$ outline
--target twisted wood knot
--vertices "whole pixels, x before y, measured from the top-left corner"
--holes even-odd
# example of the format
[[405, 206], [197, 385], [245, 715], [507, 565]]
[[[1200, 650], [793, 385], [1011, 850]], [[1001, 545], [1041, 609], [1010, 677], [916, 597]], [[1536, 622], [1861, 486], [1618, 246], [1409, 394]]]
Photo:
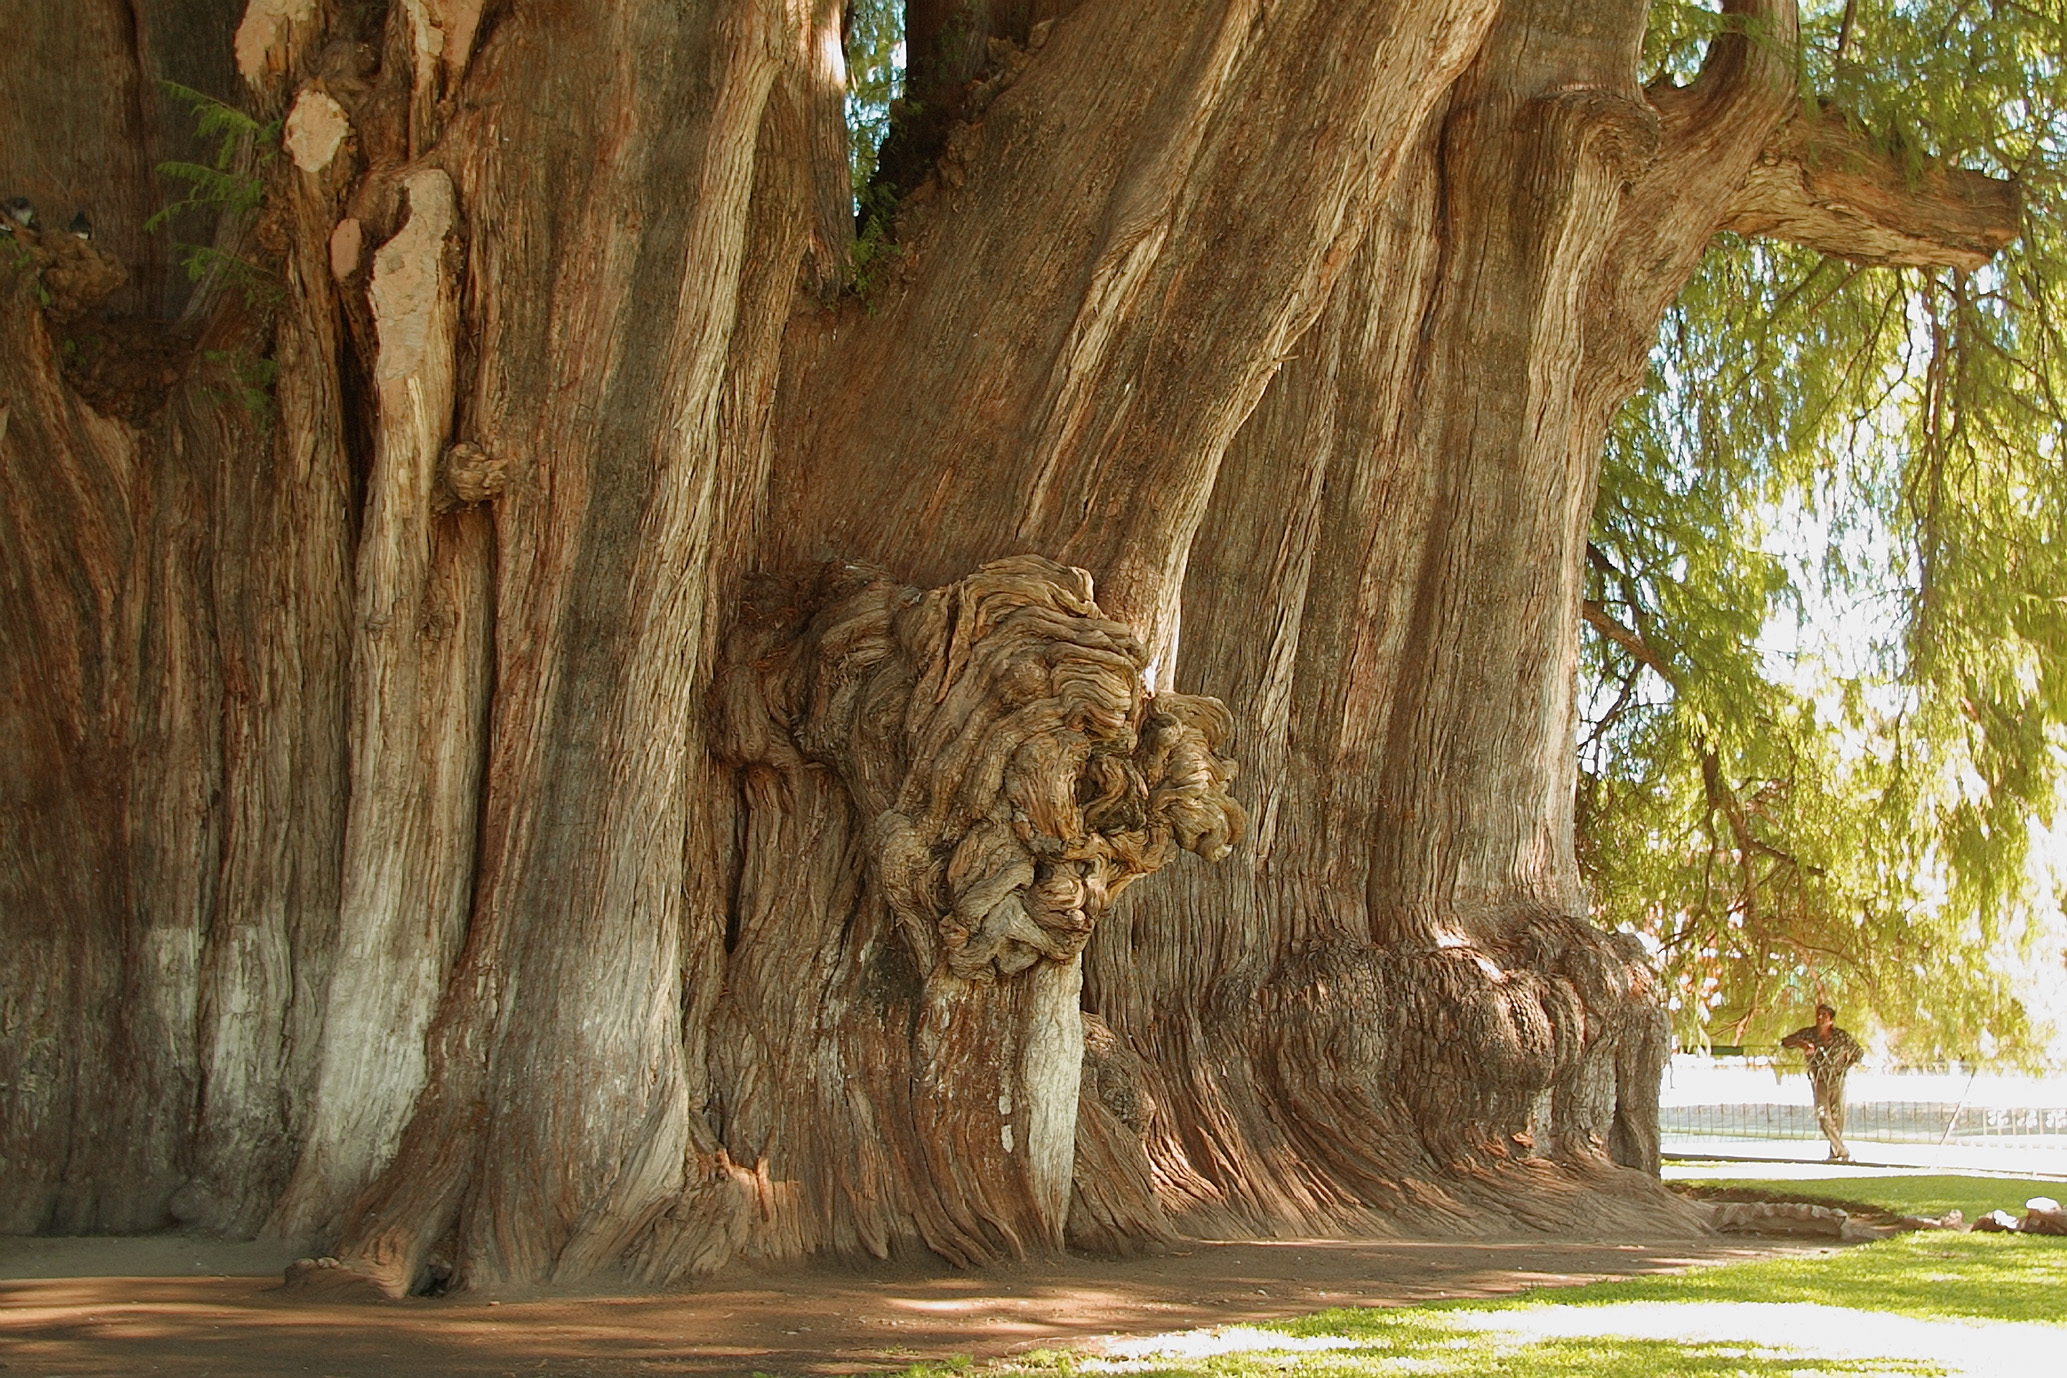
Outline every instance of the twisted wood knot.
[[[1146, 653], [1130, 631], [1097, 608], [1089, 574], [1033, 555], [993, 561], [962, 580], [927, 591], [900, 587], [871, 572], [844, 569], [807, 602], [807, 619], [786, 647], [750, 632], [731, 650], [725, 708], [732, 755], [743, 763], [781, 764], [789, 753], [834, 769], [864, 820], [872, 880], [922, 964], [979, 981], [1014, 975], [1040, 962], [1073, 960], [1121, 890], [1188, 850], [1219, 861], [1239, 839], [1246, 820], [1228, 789], [1236, 767], [1221, 751], [1231, 734], [1232, 718], [1216, 699], [1145, 691]], [[764, 705], [781, 730], [755, 720]]]
[[443, 507], [484, 502], [499, 496], [506, 490], [508, 475], [508, 460], [490, 454], [476, 443], [461, 441], [445, 450], [440, 467], [442, 494], [447, 500], [439, 505]]
[[1537, 105], [1544, 135], [1564, 157], [1584, 153], [1599, 158], [1620, 177], [1633, 178], [1651, 163], [1661, 147], [1662, 119], [1649, 102], [1598, 87], [1573, 87], [1549, 93]]
[[121, 262], [78, 234], [53, 230], [40, 232], [25, 225], [6, 225], [8, 238], [0, 243], [17, 246], [16, 257], [34, 265], [42, 290], [42, 302], [49, 317], [58, 321], [72, 320], [90, 311], [127, 283], [127, 270]]

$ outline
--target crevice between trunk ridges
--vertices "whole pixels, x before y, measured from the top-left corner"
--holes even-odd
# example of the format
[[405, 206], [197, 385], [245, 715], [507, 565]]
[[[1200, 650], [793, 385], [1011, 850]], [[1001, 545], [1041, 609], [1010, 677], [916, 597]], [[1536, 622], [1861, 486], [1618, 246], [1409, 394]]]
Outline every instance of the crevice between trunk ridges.
[[[438, 852], [472, 871], [465, 945], [430, 1027], [427, 1077], [389, 1162], [360, 1133], [408, 1079], [391, 1074], [373, 1095], [347, 1077], [335, 1125], [379, 1174], [344, 1212], [336, 1267], [312, 1260], [292, 1273], [303, 1285], [402, 1292], [448, 1275], [455, 1286], [558, 1281], [627, 1270], [658, 1281], [716, 1267], [737, 1250], [758, 1202], [780, 1188], [731, 1163], [698, 1114], [708, 1093], [697, 1015], [724, 926], [687, 911], [718, 802], [691, 794], [703, 751], [696, 707], [715, 635], [705, 625], [766, 471], [765, 400], [800, 257], [811, 242], [827, 71], [818, 48], [827, 8], [736, 0], [690, 22], [654, 7], [503, 14], [470, 53], [451, 37], [472, 24], [465, 5], [408, 5], [404, 45], [387, 44], [413, 67], [406, 147], [437, 161], [382, 174], [409, 188], [412, 215], [375, 263], [379, 461], [369, 489], [365, 597], [423, 600], [425, 541], [494, 521], [493, 673], [463, 677], [461, 698], [416, 721], [423, 762], [408, 762], [412, 695], [394, 693], [387, 722], [368, 720], [365, 820], [394, 828], [425, 807], [418, 860]], [[414, 228], [447, 172], [470, 231], [458, 308], [480, 372], [439, 402], [427, 358], [449, 346], [455, 319], [441, 275], [462, 260]], [[478, 860], [462, 808], [443, 816], [439, 771], [470, 769], [473, 703], [495, 686], [482, 784]], [[527, 74], [565, 64], [603, 75], [573, 122], [528, 100]], [[355, 1168], [313, 1140], [298, 1224], [313, 1229]], [[449, 679], [440, 656], [471, 666], [465, 643], [402, 655], [370, 689]], [[343, 1007], [339, 1066], [375, 1060], [388, 1031]], [[428, 977], [445, 963], [435, 927], [392, 944], [389, 959]], [[381, 807], [382, 781], [434, 786], [433, 796]], [[436, 470], [455, 413], [467, 439]], [[398, 295], [408, 263], [427, 290]], [[395, 345], [415, 348], [418, 361], [389, 368]], [[427, 514], [480, 498], [489, 510]], [[383, 504], [396, 504], [403, 525], [382, 526]], [[388, 569], [383, 541], [409, 556]], [[461, 75], [479, 98], [456, 100]]]
[[[187, 141], [151, 124], [169, 113], [136, 96], [158, 73], [137, 70], [149, 45], [125, 13], [112, 39], [94, 13], [65, 6], [37, 14], [9, 60], [27, 62], [54, 33], [69, 32], [83, 107], [20, 121], [9, 151], [58, 176], [64, 206], [92, 210], [75, 230], [47, 196], [34, 224], [9, 224], [0, 473], [10, 558], [29, 560], [4, 581], [16, 595], [0, 660], [10, 668], [0, 742], [0, 808], [13, 820], [0, 870], [0, 922], [31, 937], [0, 998], [11, 1061], [0, 1160], [11, 1188], [1, 1218], [24, 1229], [145, 1231], [190, 1218], [207, 1227], [249, 1230], [278, 1186], [307, 1048], [306, 1000], [324, 977], [320, 845], [325, 806], [280, 811], [259, 848], [239, 812], [271, 746], [301, 738], [308, 786], [324, 790], [327, 726], [293, 718], [303, 699], [284, 688], [264, 704], [277, 727], [257, 730], [258, 699], [277, 684], [282, 643], [326, 709], [325, 592], [293, 574], [334, 568], [321, 522], [276, 521], [282, 510], [324, 506], [325, 484], [282, 481], [294, 446], [271, 427], [266, 398], [244, 391], [239, 369], [263, 368], [276, 334], [268, 309], [221, 294], [184, 324], [130, 313], [179, 297], [147, 276], [163, 259], [142, 247], [141, 222], [160, 194], [142, 167], [124, 168], [145, 142], [183, 150]], [[304, 862], [309, 908], [249, 886], [254, 851]], [[258, 612], [237, 593], [267, 583], [294, 589], [291, 608]], [[100, 129], [87, 109], [122, 92], [118, 129]], [[310, 642], [260, 634], [267, 621], [312, 628]], [[48, 82], [9, 77], [0, 86], [52, 100]], [[91, 177], [66, 166], [90, 148]]]
[[[137, 1203], [106, 1172], [106, 1159], [122, 1167], [130, 1145], [104, 1140], [126, 1112], [88, 1068], [120, 1065], [124, 1029], [108, 1015], [131, 990], [129, 859], [116, 844], [128, 827], [125, 800], [134, 766], [122, 749], [133, 732], [137, 669], [119, 651], [134, 635], [131, 588], [159, 557], [143, 534], [151, 507], [146, 437], [75, 402], [61, 380], [55, 343], [38, 303], [44, 262], [16, 235], [0, 268], [0, 512], [0, 685], [12, 729], [0, 758], [0, 917], [10, 921], [10, 954], [0, 973], [0, 1166], [10, 1187], [0, 1227], [19, 1232], [92, 1230], [162, 1213], [166, 1188], [153, 1180]], [[193, 1070], [165, 1065], [167, 1048], [149, 1062], [191, 1088]]]
[[[1329, 839], [1335, 858], [1283, 852], [1233, 862], [1246, 913], [1223, 920], [1175, 886], [1136, 899], [1152, 931], [1178, 925], [1197, 962], [1132, 972], [1138, 952], [1117, 941], [1093, 948], [1093, 1006], [1141, 1050], [1160, 1111], [1147, 1141], [1167, 1212], [1179, 1227], [1499, 1229], [1614, 1218], [1687, 1225], [1657, 1186], [1612, 1164], [1655, 1170], [1655, 1072], [1667, 1050], [1656, 989], [1641, 952], [1584, 924], [1570, 858], [1568, 722], [1576, 563], [1611, 398], [1596, 383], [1599, 358], [1648, 343], [1657, 317], [1603, 321], [1593, 278], [1617, 262], [1624, 203], [1658, 158], [1667, 126], [1636, 91], [1622, 24], [1573, 23], [1564, 6], [1510, 6], [1441, 112], [1440, 133], [1410, 159], [1373, 234], [1300, 349], [1235, 441], [1192, 560], [1186, 607], [1218, 612], [1189, 622], [1184, 664], [1192, 680], [1237, 706], [1239, 731], [1272, 745], [1244, 800], [1267, 800], [1275, 834]], [[1704, 168], [1687, 269], [1764, 132], [1754, 130], [1737, 172]], [[1289, 696], [1259, 645], [1284, 646], [1297, 666]], [[1335, 695], [1326, 686], [1350, 676], [1378, 692]], [[1317, 484], [1325, 522], [1298, 515]]]
[[[854, 1247], [884, 1256], [917, 1242], [956, 1262], [976, 1264], [1062, 1246], [1075, 1176], [1084, 1046], [1079, 959], [1085, 942], [1120, 892], [1187, 850], [1216, 861], [1228, 853], [1244, 822], [1227, 789], [1226, 713], [1214, 700], [1144, 691], [1145, 652], [1132, 633], [1100, 612], [1086, 573], [1035, 557], [1008, 557], [931, 592], [908, 588], [871, 569], [842, 565], [763, 593], [763, 611], [735, 633], [719, 685], [721, 755], [743, 774], [749, 826], [738, 900], [743, 916], [712, 1049], [721, 1129], [731, 1156], [796, 1189], [781, 1204], [798, 1218], [772, 1232], [801, 1253]], [[813, 953], [813, 984], [800, 988], [789, 953]], [[1140, 1201], [1115, 1206], [1116, 1218], [1140, 1215]]]
[[337, 1215], [389, 1158], [425, 1076], [424, 1041], [432, 1011], [458, 950], [470, 904], [488, 673], [489, 545], [484, 513], [437, 514], [437, 497], [455, 396], [458, 298], [452, 243], [460, 230], [453, 188], [444, 171], [427, 167], [404, 182], [409, 214], [401, 230], [376, 253], [368, 291], [380, 346], [373, 370], [380, 425], [358, 545], [349, 789], [336, 962], [325, 1006], [320, 1061], [296, 1172], [267, 1224], [270, 1235], [304, 1245], [334, 1232]]

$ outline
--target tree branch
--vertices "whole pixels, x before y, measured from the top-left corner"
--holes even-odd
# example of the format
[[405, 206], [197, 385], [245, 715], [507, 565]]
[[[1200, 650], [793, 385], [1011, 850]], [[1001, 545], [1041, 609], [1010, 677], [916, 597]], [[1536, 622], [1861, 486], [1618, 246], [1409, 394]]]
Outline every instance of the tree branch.
[[1720, 229], [1787, 240], [1855, 262], [1975, 270], [2018, 236], [2022, 204], [2018, 184], [1964, 169], [1930, 168], [1912, 176], [1891, 155], [1878, 151], [1835, 110], [1817, 114], [1798, 114], [1775, 133], [1745, 182], [1727, 203]]
[[1774, 103], [1792, 96], [1795, 81], [1798, 17], [1796, 0], [1723, 0], [1723, 29], [1710, 44], [1700, 72], [1689, 91], [1699, 100], [1710, 103], [1715, 115], [1729, 109], [1754, 119], [1775, 117]]
[[1584, 755], [1619, 717], [1631, 698], [1644, 666], [1640, 663], [1633, 666], [1623, 678], [1616, 698], [1596, 722], [1586, 740], [1580, 745], [1580, 756]]
[[1857, 0], [1846, 0], [1841, 20], [1839, 32], [1833, 57], [1833, 65], [1843, 61], [1853, 28]]
[[1668, 661], [1636, 632], [1623, 625], [1607, 612], [1603, 604], [1593, 599], [1584, 599], [1582, 603], [1582, 615], [1585, 621], [1604, 637], [1622, 648], [1640, 663], [1654, 670], [1670, 684], [1676, 683], [1676, 677]]

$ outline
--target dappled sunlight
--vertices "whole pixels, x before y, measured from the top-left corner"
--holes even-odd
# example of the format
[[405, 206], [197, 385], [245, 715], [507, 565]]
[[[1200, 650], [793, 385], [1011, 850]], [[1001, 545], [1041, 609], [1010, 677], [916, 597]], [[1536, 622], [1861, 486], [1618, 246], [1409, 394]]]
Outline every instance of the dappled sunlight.
[[1816, 1358], [1863, 1360], [1897, 1359], [1937, 1365], [1951, 1372], [1985, 1376], [2045, 1372], [2056, 1363], [2063, 1337], [2058, 1327], [2026, 1322], [1928, 1320], [1810, 1303], [1707, 1302], [1624, 1302], [1588, 1307], [1536, 1306], [1494, 1311], [1456, 1311], [1444, 1316], [1448, 1323], [1525, 1342], [1600, 1337], [1699, 1342], [1739, 1341]]
[[[1280, 1372], [1554, 1378], [1807, 1378], [1811, 1375], [2037, 1373], [2031, 1336], [2057, 1343], [2060, 1283], [2067, 1280], [2067, 1248], [2048, 1238], [1929, 1234], [1853, 1249], [1708, 1241], [1593, 1244], [1554, 1239], [1189, 1241], [1154, 1260], [1113, 1261], [1073, 1257], [974, 1273], [908, 1262], [886, 1277], [838, 1264], [685, 1291], [545, 1296], [506, 1290], [378, 1303], [309, 1300], [264, 1277], [68, 1277], [0, 1283], [0, 1342], [14, 1371], [193, 1378], [235, 1370], [382, 1378], [402, 1370], [481, 1378], [519, 1372], [570, 1375], [949, 1374], [948, 1356], [969, 1355], [982, 1373], [1160, 1373], [1256, 1378]], [[1879, 1187], [1897, 1195], [1935, 1187], [1928, 1179], [1888, 1178]], [[1974, 1191], [2004, 1192], [2030, 1185], [1978, 1179]]]
[[[388, 1378], [404, 1357], [414, 1370], [489, 1378], [509, 1372], [718, 1375], [880, 1372], [960, 1353], [986, 1359], [1131, 1335], [1163, 1336], [1218, 1324], [1224, 1345], [1245, 1334], [1288, 1334], [1298, 1318], [1326, 1307], [1377, 1306], [1511, 1295], [1526, 1288], [1655, 1273], [1772, 1252], [1711, 1243], [1594, 1244], [1536, 1238], [1462, 1243], [1431, 1240], [1192, 1241], [1155, 1260], [1118, 1261], [1072, 1258], [972, 1274], [913, 1264], [888, 1278], [831, 1265], [784, 1277], [672, 1292], [542, 1297], [514, 1292], [475, 1292], [389, 1303], [319, 1301], [282, 1291], [275, 1277], [67, 1277], [0, 1283], [0, 1342], [19, 1371], [109, 1374], [157, 1373], [187, 1378], [239, 1368], [351, 1378]], [[1324, 1347], [1303, 1352], [1317, 1362], [1335, 1352]]]
[[1193, 1359], [1253, 1351], [1308, 1352], [1359, 1347], [1369, 1342], [1341, 1336], [1299, 1336], [1276, 1330], [1247, 1326], [1228, 1327], [1167, 1334], [1108, 1343], [1105, 1347], [1106, 1359], [1090, 1361], [1084, 1366], [1088, 1371], [1109, 1372], [1125, 1371], [1134, 1366], [1124, 1362], [1161, 1358]]

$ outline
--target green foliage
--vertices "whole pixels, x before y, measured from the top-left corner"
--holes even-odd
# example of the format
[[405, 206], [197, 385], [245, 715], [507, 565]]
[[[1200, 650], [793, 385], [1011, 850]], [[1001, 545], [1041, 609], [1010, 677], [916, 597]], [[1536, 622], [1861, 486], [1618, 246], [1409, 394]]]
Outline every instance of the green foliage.
[[[940, 1363], [915, 1363], [898, 1372], [895, 1378], [949, 1378], [971, 1372], [974, 1366], [973, 1357], [966, 1355], [955, 1355]], [[1061, 1372], [1074, 1372], [1074, 1364], [1061, 1368]]]
[[[156, 230], [187, 209], [233, 214], [255, 211], [263, 201], [263, 186], [256, 170], [276, 156], [282, 125], [277, 120], [263, 124], [236, 108], [196, 90], [169, 81], [162, 83], [167, 92], [190, 107], [197, 137], [217, 145], [211, 164], [176, 161], [159, 162], [156, 169], [160, 175], [187, 185], [187, 194], [154, 213], [145, 223], [146, 230]], [[253, 166], [242, 166], [240, 155], [249, 149]]]
[[252, 260], [210, 246], [182, 243], [177, 245], [183, 267], [190, 281], [198, 282], [210, 277], [238, 290], [248, 304], [257, 305], [272, 301], [280, 295], [281, 284], [276, 274]]
[[889, 131], [892, 104], [900, 96], [905, 76], [903, 0], [850, 0], [845, 13], [845, 49], [848, 72], [846, 107], [852, 187], [858, 214], [867, 214], [866, 195], [874, 175], [878, 150]]
[[915, 104], [899, 100], [905, 81], [904, 15], [902, 0], [851, 0], [845, 12], [845, 41], [849, 83], [846, 104], [851, 183], [857, 230], [849, 261], [846, 287], [867, 301], [881, 288], [899, 251], [893, 235], [900, 189], [878, 178], [877, 160], [895, 111], [908, 117], [916, 112]]
[[[1295, 1372], [1369, 1378], [1408, 1373], [1474, 1378], [1521, 1374], [1576, 1378], [1663, 1378], [1711, 1374], [1733, 1378], [1806, 1378], [1821, 1374], [1934, 1374], [1942, 1371], [1932, 1364], [1902, 1358], [1842, 1359], [1817, 1355], [1813, 1331], [1784, 1335], [1766, 1333], [1773, 1322], [1761, 1316], [1759, 1336], [1732, 1343], [1631, 1339], [1599, 1334], [1533, 1341], [1524, 1338], [1530, 1313], [1621, 1304], [1806, 1303], [1870, 1314], [1888, 1313], [1934, 1321], [2062, 1323], [2061, 1292], [2067, 1281], [2067, 1240], [2027, 1236], [1922, 1232], [1866, 1245], [1570, 1287], [1534, 1288], [1514, 1296], [1387, 1308], [1336, 1308], [1269, 1325], [1287, 1345], [1125, 1366], [1128, 1373], [1246, 1378]], [[1115, 1368], [1063, 1351], [1042, 1350], [979, 1367], [981, 1374], [1066, 1374]], [[1945, 1188], [1945, 1195], [1965, 1199], [1968, 1188], [2027, 1188], [2031, 1183], [1970, 1181]], [[948, 1369], [918, 1364], [903, 1371], [907, 1378], [941, 1378]], [[1514, 1316], [1519, 1335], [1480, 1318]], [[1299, 1341], [1327, 1340], [1324, 1348], [1295, 1348]], [[1846, 1179], [1846, 1191], [1869, 1185], [1867, 1179]]]
[[41, 279], [40, 266], [31, 252], [13, 234], [0, 234], [0, 247], [4, 247], [7, 257], [7, 265], [10, 270], [29, 276], [30, 288], [39, 306], [48, 307], [52, 301], [52, 295]]
[[[1818, 1378], [1824, 1375], [1940, 1375], [1944, 1369], [1898, 1360], [1845, 1360], [1753, 1352], [1747, 1345], [1647, 1340], [1603, 1336], [1518, 1344], [1411, 1320], [1394, 1312], [1356, 1349], [1308, 1355], [1268, 1352], [1248, 1352], [1120, 1369], [1139, 1378], [1272, 1378], [1284, 1374], [1325, 1374], [1351, 1378], [1390, 1378], [1411, 1373], [1439, 1378], [1508, 1378], [1519, 1373], [1549, 1378]], [[985, 1370], [993, 1374], [1076, 1373], [1077, 1367], [1041, 1366], [1025, 1360]], [[913, 1366], [897, 1378], [943, 1378], [942, 1370]]]
[[[1581, 856], [1603, 921], [1647, 934], [1667, 961], [1681, 1043], [1770, 1043], [1827, 998], [1861, 1026], [1879, 1025], [1903, 1055], [2032, 1060], [2042, 1038], [2015, 997], [2004, 961], [2059, 916], [2059, 900], [2031, 882], [2032, 831], [2050, 822], [2067, 754], [2067, 120], [2067, 5], [1827, 2], [1803, 6], [1803, 85], [1920, 169], [1930, 160], [2018, 178], [2026, 204], [2023, 238], [1977, 274], [1859, 267], [1786, 246], [1722, 237], [1664, 324], [1647, 385], [1620, 418], [1605, 459], [1587, 596], [1651, 654], [1648, 668], [1626, 638], [1588, 635], [1582, 665]], [[1703, 6], [1654, 5], [1646, 71], [1686, 79], [1719, 18]]]
[[278, 365], [274, 359], [259, 357], [245, 350], [205, 350], [202, 357], [220, 386], [204, 387], [203, 393], [215, 401], [233, 401], [258, 420], [269, 423], [273, 414], [272, 390], [278, 376]]
[[893, 190], [879, 183], [864, 189], [860, 197], [860, 228], [850, 254], [848, 284], [852, 291], [865, 301], [871, 300], [886, 280], [901, 249], [892, 237], [896, 202]]
[[[145, 223], [146, 231], [157, 231], [187, 211], [207, 213], [213, 218], [249, 214], [263, 205], [264, 187], [260, 171], [278, 154], [282, 124], [279, 120], [262, 123], [234, 107], [201, 92], [170, 81], [161, 84], [168, 93], [191, 108], [197, 137], [215, 143], [216, 151], [210, 164], [166, 160], [155, 167], [160, 176], [186, 185], [187, 193], [156, 211]], [[199, 281], [213, 273], [242, 290], [250, 297], [264, 290], [268, 274], [243, 258], [205, 245], [181, 243], [175, 246], [190, 280]]]
[[[1338, 1375], [1342, 1378], [1388, 1378], [1409, 1374], [1446, 1378], [1505, 1378], [1525, 1374], [1537, 1378], [1799, 1378], [1820, 1378], [1824, 1375], [1939, 1375], [1940, 1367], [1897, 1360], [1847, 1360], [1762, 1352], [1744, 1344], [1667, 1341], [1600, 1336], [1519, 1344], [1446, 1326], [1421, 1312], [1354, 1312], [1370, 1319], [1354, 1348], [1309, 1354], [1259, 1351], [1124, 1368], [1138, 1378], [1272, 1378], [1284, 1374]], [[1078, 1371], [1039, 1367], [1024, 1361], [988, 1370], [999, 1375]], [[934, 1371], [914, 1369], [902, 1378], [934, 1378]]]

